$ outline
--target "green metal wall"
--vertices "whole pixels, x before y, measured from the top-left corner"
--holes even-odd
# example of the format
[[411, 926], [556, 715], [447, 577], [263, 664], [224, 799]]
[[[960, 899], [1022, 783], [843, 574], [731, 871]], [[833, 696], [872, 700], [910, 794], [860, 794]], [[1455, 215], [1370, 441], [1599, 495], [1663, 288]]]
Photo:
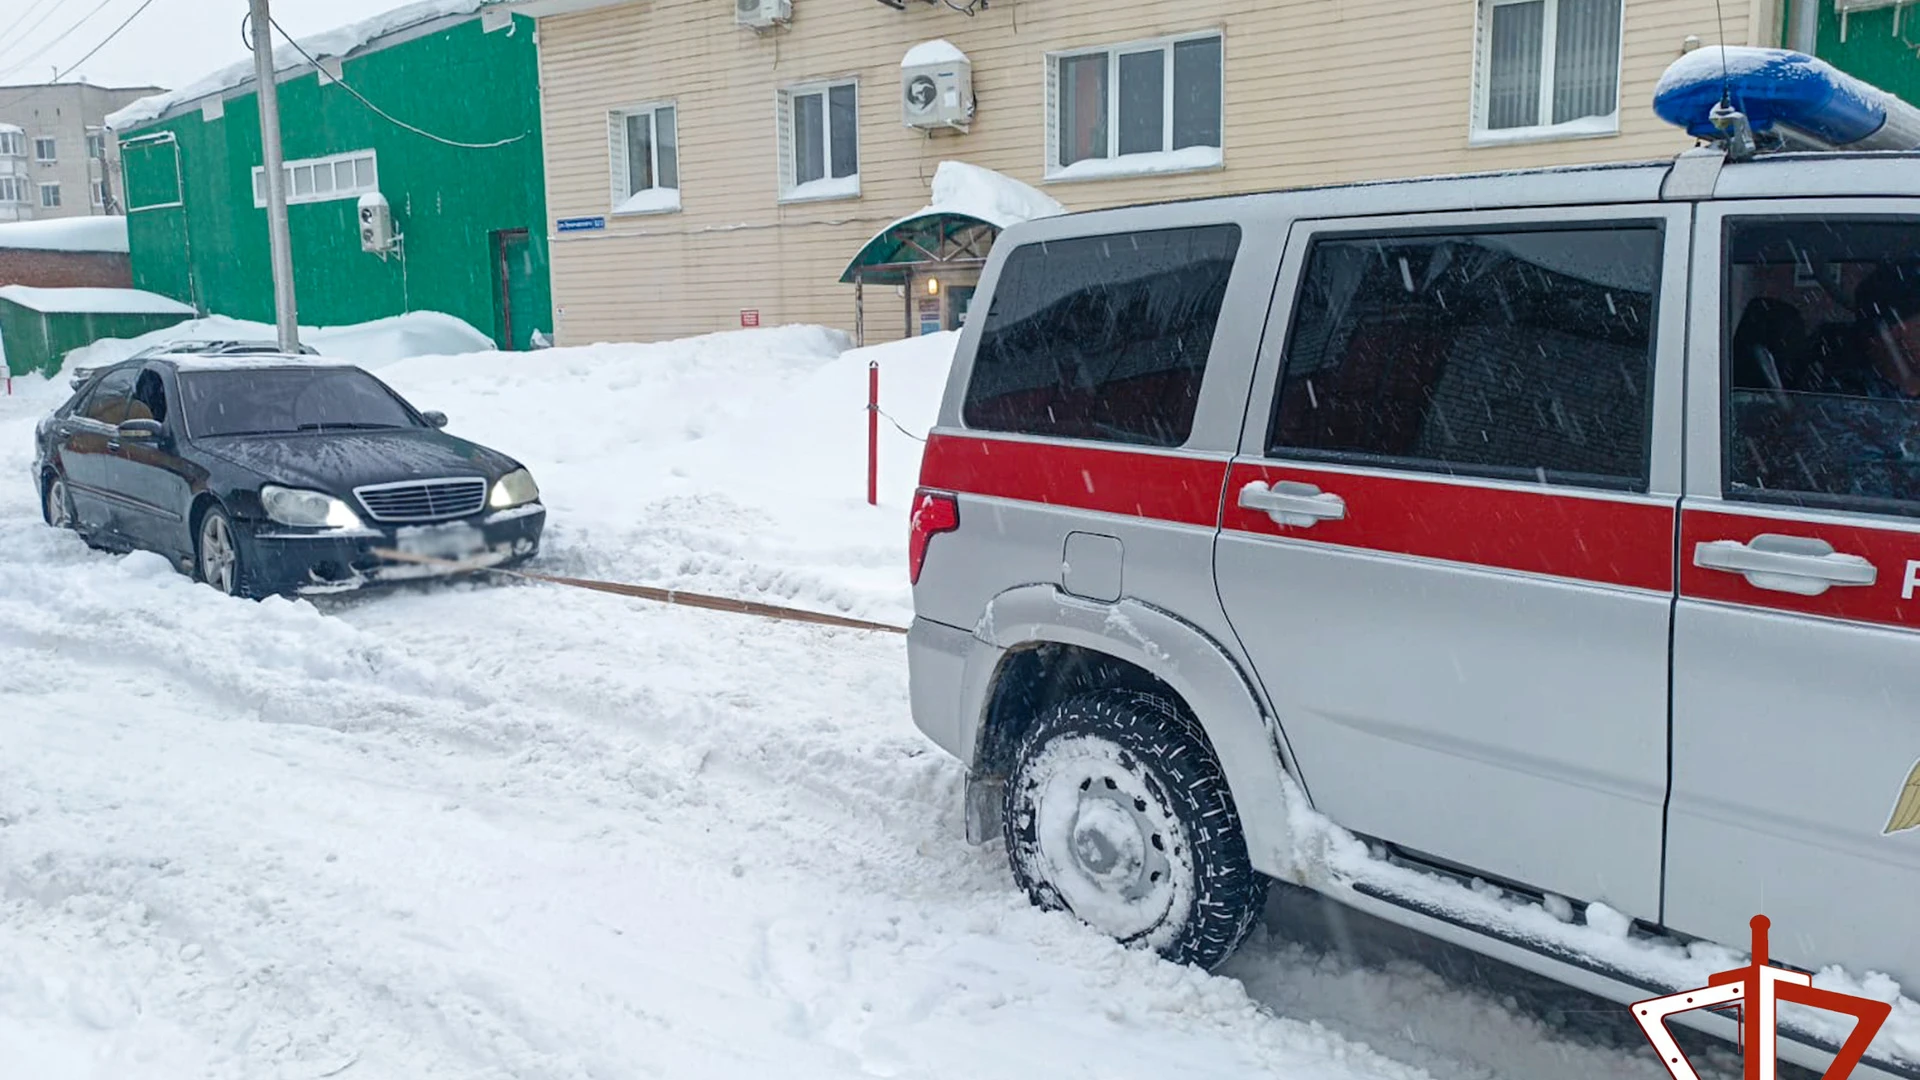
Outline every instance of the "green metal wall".
[[1920, 15], [1920, 4], [1911, 5], [1899, 13], [1900, 34], [1894, 34], [1895, 12], [1892, 8], [1851, 14], [1847, 21], [1846, 42], [1841, 42], [1840, 18], [1831, 0], [1786, 0], [1783, 26], [1791, 27], [1795, 9], [1804, 2], [1816, 2], [1819, 10], [1816, 54], [1845, 72], [1899, 96], [1910, 103], [1920, 104]]
[[[285, 157], [294, 160], [372, 149], [377, 153], [380, 190], [392, 205], [396, 231], [404, 233], [406, 258], [361, 252], [355, 199], [290, 206], [298, 306], [303, 326], [356, 323], [416, 310], [441, 311], [460, 317], [507, 347], [525, 348], [534, 326], [518, 325], [512, 342], [502, 340], [498, 283], [502, 272], [491, 246], [494, 231], [527, 229], [526, 264], [517, 273], [532, 294], [513, 306], [534, 312], [534, 324], [550, 337], [552, 328], [536, 48], [532, 20], [516, 15], [512, 29], [486, 33], [477, 18], [345, 62], [343, 81], [399, 120], [457, 142], [484, 143], [525, 136], [507, 146], [488, 149], [455, 148], [416, 134], [378, 116], [338, 85], [321, 86], [315, 73], [279, 85]], [[262, 162], [257, 96], [228, 99], [223, 119], [206, 122], [199, 111], [122, 132], [134, 284], [222, 315], [272, 323], [274, 312], [266, 213], [253, 205], [252, 170]]]
[[6, 299], [0, 299], [0, 343], [4, 343], [7, 370], [15, 376], [38, 372], [50, 375], [57, 374], [66, 353], [104, 338], [132, 338], [182, 322], [187, 316], [140, 314], [48, 314], [26, 308]]

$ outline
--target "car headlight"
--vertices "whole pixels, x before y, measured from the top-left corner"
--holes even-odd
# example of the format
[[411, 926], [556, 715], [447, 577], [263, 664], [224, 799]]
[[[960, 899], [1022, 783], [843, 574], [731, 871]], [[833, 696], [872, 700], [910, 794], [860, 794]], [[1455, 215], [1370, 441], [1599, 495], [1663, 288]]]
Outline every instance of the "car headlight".
[[493, 485], [488, 504], [495, 509], [507, 509], [533, 502], [539, 498], [539, 490], [530, 473], [524, 467], [505, 475]]
[[261, 489], [262, 506], [271, 520], [288, 526], [345, 529], [362, 528], [360, 517], [342, 500], [322, 492], [267, 485]]

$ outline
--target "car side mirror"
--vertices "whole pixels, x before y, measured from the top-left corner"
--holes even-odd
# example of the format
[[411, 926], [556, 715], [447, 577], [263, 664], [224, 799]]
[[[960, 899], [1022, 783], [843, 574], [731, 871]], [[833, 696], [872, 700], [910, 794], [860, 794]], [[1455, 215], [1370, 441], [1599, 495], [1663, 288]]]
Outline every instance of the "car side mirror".
[[158, 438], [164, 432], [164, 425], [156, 420], [143, 418], [125, 421], [117, 426], [117, 435], [123, 439], [150, 440]]
[[423, 418], [429, 427], [436, 429], [444, 429], [450, 421], [444, 412], [435, 411], [428, 411], [423, 414]]

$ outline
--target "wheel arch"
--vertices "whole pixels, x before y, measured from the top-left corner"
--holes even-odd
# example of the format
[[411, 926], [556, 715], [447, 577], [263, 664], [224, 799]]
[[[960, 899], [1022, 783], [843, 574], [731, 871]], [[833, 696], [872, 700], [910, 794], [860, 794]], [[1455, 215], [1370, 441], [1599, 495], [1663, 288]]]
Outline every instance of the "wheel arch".
[[1238, 662], [1205, 630], [1167, 611], [1134, 599], [1105, 603], [1070, 597], [1051, 585], [1029, 585], [1010, 590], [993, 599], [975, 632], [975, 647], [968, 661], [963, 715], [976, 718], [966, 734], [962, 756], [975, 777], [992, 783], [1003, 779], [1022, 733], [1043, 708], [1061, 699], [1101, 685], [1162, 692], [1196, 721], [1219, 763], [1239, 815], [1253, 866], [1269, 876], [1290, 877], [1293, 863], [1286, 775], [1292, 769], [1283, 734]]

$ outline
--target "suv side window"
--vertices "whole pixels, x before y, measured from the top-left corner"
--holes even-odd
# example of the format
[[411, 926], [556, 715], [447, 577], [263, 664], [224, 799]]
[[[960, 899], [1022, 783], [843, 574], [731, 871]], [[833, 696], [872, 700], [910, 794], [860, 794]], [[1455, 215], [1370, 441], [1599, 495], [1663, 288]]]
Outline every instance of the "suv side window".
[[1920, 219], [1759, 217], [1729, 219], [1726, 236], [1723, 447], [1724, 493], [1730, 499], [1920, 516], [1920, 253]]
[[78, 411], [84, 418], [100, 423], [116, 427], [126, 419], [128, 399], [133, 388], [136, 372], [132, 367], [108, 372], [98, 380], [83, 406]]
[[1201, 383], [1240, 238], [1238, 225], [1225, 224], [1033, 243], [1015, 250], [1003, 267], [986, 316], [962, 410], [964, 423], [978, 429], [1157, 446], [1180, 446], [1190, 437]]
[[1402, 467], [1442, 473], [1643, 491], [1648, 479], [1655, 317], [1664, 234], [1658, 224], [1633, 223], [1570, 227], [1331, 237], [1313, 243], [1299, 296], [1269, 440], [1269, 454]]

